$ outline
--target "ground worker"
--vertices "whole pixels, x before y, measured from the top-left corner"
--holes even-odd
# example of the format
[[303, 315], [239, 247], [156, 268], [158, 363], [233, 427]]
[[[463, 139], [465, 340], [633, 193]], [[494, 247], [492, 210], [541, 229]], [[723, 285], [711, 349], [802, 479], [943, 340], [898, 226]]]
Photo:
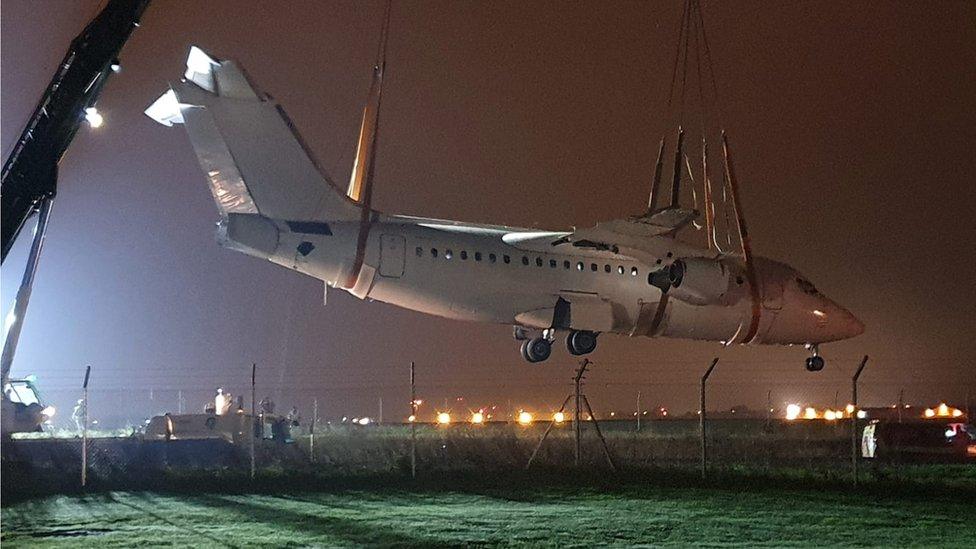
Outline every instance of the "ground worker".
[[223, 388], [219, 387], [214, 400], [216, 415], [224, 415], [229, 413], [233, 402], [233, 396], [229, 393], [225, 393]]
[[85, 421], [86, 411], [86, 404], [84, 399], [79, 399], [73, 410], [72, 417], [78, 431], [83, 430]]

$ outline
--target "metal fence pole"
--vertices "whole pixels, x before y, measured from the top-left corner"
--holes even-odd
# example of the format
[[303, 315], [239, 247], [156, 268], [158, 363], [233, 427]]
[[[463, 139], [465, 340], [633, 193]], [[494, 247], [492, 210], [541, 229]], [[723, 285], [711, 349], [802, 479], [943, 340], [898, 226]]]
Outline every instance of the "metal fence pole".
[[83, 384], [83, 430], [81, 460], [81, 486], [85, 487], [87, 483], [88, 428], [89, 423], [88, 402], [88, 387], [90, 376], [91, 366], [87, 364]]
[[852, 378], [852, 402], [851, 423], [851, 458], [853, 481], [856, 487], [858, 483], [858, 446], [857, 418], [859, 410], [858, 407], [858, 380], [868, 360], [868, 356], [865, 355]]
[[250, 478], [254, 479], [256, 472], [255, 445], [255, 431], [256, 429], [255, 420], [257, 416], [257, 409], [255, 385], [256, 377], [256, 363], [252, 363], [251, 387], [252, 405], [252, 415], [250, 423]]
[[716, 366], [719, 359], [715, 357], [702, 377], [700, 387], [700, 433], [701, 455], [701, 476], [703, 480], [707, 477], [707, 448], [706, 425], [706, 383], [708, 378]]
[[639, 390], [637, 393], [637, 411], [636, 430], [638, 433], [641, 429], [641, 393]]
[[412, 478], [416, 478], [416, 423], [417, 405], [415, 385], [415, 363], [411, 360], [410, 367], [410, 382], [411, 404], [411, 417], [409, 418], [411, 430], [411, 448], [410, 452], [411, 466], [411, 474]]
[[317, 417], [317, 398], [313, 398], [313, 415], [312, 422], [310, 426], [309, 441], [309, 450], [310, 460], [313, 464], [315, 462], [314, 445], [314, 440], [315, 428], [318, 420]]

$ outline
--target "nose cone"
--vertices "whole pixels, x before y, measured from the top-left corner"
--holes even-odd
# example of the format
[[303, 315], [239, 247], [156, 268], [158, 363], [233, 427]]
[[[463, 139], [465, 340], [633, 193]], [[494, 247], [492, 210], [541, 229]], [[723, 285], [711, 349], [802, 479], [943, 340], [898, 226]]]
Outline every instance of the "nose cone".
[[827, 341], [847, 339], [861, 335], [865, 330], [864, 324], [854, 315], [849, 311], [825, 297], [823, 305], [813, 311], [819, 330]]

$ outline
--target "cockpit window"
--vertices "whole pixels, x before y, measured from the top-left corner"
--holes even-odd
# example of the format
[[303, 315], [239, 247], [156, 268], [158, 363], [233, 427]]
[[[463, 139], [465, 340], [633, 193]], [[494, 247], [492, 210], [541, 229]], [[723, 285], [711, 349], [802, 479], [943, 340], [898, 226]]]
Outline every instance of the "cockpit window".
[[798, 276], [795, 280], [797, 284], [801, 291], [810, 295], [818, 295], [819, 293], [815, 286], [808, 280]]

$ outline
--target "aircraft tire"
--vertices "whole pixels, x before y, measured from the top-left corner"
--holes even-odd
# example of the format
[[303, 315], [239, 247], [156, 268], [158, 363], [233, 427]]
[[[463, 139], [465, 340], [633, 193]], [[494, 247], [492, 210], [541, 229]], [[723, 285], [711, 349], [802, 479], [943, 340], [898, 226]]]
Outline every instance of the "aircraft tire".
[[811, 356], [806, 359], [805, 365], [807, 370], [811, 372], [817, 372], [823, 370], [825, 363], [824, 359], [820, 356]]
[[573, 331], [568, 334], [566, 341], [567, 343], [567, 348], [570, 354], [577, 356], [588, 354], [593, 352], [597, 345], [597, 336], [594, 332], [586, 331]]
[[524, 343], [522, 349], [523, 356], [528, 362], [533, 363], [543, 362], [548, 359], [551, 354], [551, 345], [549, 341], [543, 338], [534, 338]]

